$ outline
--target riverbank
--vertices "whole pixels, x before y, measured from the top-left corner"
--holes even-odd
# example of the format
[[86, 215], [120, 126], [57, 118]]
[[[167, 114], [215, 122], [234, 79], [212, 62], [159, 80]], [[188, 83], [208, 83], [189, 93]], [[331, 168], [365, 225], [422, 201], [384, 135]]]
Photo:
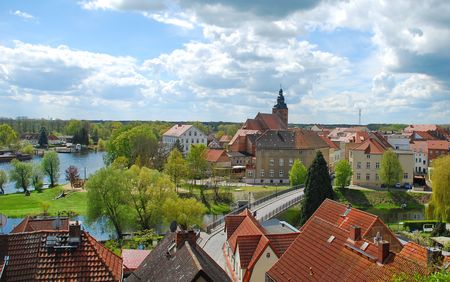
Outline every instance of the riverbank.
[[[401, 220], [418, 220], [423, 219], [425, 207], [425, 205], [430, 200], [431, 194], [416, 193], [403, 191], [377, 191], [365, 190], [343, 189], [335, 189], [336, 200], [344, 204], [352, 204], [352, 207], [367, 211], [380, 217], [386, 223], [395, 223]], [[279, 219], [287, 222], [298, 227], [300, 210], [300, 205], [293, 206], [278, 216], [276, 217]]]
[[31, 192], [30, 196], [26, 196], [22, 193], [0, 195], [0, 213], [4, 214], [9, 217], [22, 217], [44, 213], [44, 209], [48, 204], [48, 215], [56, 215], [60, 212], [71, 212], [80, 215], [86, 215], [87, 204], [86, 193], [80, 192], [69, 192], [66, 196], [59, 199], [55, 199], [63, 192], [63, 186], [57, 186], [56, 188], [44, 189], [42, 193], [34, 192], [36, 191]]

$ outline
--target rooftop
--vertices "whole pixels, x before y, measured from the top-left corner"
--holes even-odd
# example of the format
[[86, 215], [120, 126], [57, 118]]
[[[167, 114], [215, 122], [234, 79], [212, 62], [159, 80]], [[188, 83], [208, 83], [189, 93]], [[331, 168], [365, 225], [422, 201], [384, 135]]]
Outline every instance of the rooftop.
[[177, 124], [173, 126], [162, 135], [165, 136], [169, 136], [178, 137], [180, 136], [192, 127], [194, 127], [191, 125]]
[[144, 260], [150, 253], [150, 250], [143, 250], [127, 249], [123, 249], [122, 252], [123, 264], [126, 271], [133, 271], [137, 269]]

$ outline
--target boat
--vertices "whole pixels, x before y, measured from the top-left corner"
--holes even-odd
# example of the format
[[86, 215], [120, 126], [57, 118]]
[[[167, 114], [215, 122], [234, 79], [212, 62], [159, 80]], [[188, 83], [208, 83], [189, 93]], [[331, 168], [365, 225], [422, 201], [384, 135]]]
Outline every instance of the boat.
[[10, 162], [14, 159], [18, 159], [20, 161], [24, 161], [33, 159], [31, 154], [23, 154], [18, 152], [10, 151], [1, 151], [0, 154], [0, 163]]

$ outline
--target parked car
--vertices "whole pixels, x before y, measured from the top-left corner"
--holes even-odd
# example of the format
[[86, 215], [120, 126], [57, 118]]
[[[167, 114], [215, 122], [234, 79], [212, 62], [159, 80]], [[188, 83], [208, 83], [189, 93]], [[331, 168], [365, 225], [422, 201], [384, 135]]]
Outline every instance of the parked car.
[[395, 186], [395, 188], [401, 188], [401, 184], [400, 183], [396, 183]]
[[403, 186], [403, 188], [408, 189], [412, 189], [412, 185], [408, 183], [405, 183]]

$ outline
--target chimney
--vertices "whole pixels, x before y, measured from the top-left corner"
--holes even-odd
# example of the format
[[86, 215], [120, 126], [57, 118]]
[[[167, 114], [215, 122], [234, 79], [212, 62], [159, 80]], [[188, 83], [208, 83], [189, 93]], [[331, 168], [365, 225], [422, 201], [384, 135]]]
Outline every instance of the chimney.
[[183, 230], [179, 230], [181, 231], [177, 231], [176, 236], [176, 244], [177, 248], [180, 248], [186, 241], [193, 245], [195, 245], [198, 238], [198, 234], [193, 230], [187, 230], [189, 231]]
[[432, 266], [441, 264], [443, 259], [442, 252], [441, 250], [437, 248], [432, 248], [434, 249], [428, 250], [428, 262], [429, 266]]
[[377, 261], [382, 264], [385, 260], [389, 254], [390, 243], [387, 241], [379, 240], [381, 241], [377, 241]]
[[68, 240], [69, 245], [73, 246], [77, 246], [80, 244], [81, 240], [81, 225], [79, 221], [74, 221], [76, 222], [70, 222], [69, 227], [69, 242]]
[[352, 225], [350, 231], [350, 236], [349, 238], [353, 241], [357, 241], [361, 240], [361, 227], [354, 225]]

